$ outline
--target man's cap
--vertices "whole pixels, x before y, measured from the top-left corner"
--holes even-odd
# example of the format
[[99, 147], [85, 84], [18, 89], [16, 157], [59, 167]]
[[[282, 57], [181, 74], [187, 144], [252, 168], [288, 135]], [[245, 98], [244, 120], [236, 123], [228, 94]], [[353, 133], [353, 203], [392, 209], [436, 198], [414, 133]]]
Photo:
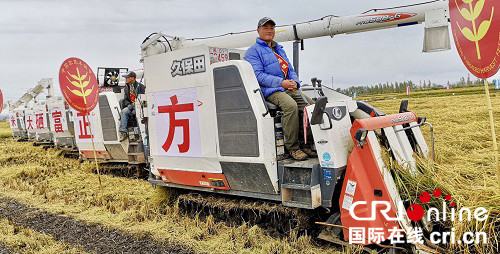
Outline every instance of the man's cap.
[[275, 27], [276, 23], [269, 17], [264, 17], [260, 19], [258, 23], [258, 28], [259, 28], [269, 22], [273, 22], [272, 23]]
[[136, 73], [132, 71], [129, 72], [125, 75], [122, 76], [126, 78], [132, 77], [136, 78]]

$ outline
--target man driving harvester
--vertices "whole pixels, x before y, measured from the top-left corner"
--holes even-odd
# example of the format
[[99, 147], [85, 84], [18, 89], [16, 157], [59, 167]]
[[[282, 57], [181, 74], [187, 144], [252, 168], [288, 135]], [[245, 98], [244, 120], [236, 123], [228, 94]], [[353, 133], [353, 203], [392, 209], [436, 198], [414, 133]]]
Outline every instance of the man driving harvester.
[[121, 112], [121, 117], [119, 131], [120, 135], [119, 140], [121, 142], [128, 138], [128, 120], [131, 114], [135, 114], [135, 102], [139, 94], [145, 94], [145, 86], [142, 84], [136, 81], [136, 72], [131, 71], [122, 77], [126, 77], [126, 85], [124, 90], [124, 94], [123, 105], [124, 107]]
[[[265, 98], [272, 103], [281, 108], [283, 112], [282, 120], [282, 124], [285, 135], [285, 146], [293, 158], [297, 160], [304, 160], [310, 157], [316, 157], [317, 153], [310, 149], [309, 147], [301, 146], [299, 142], [299, 112], [303, 110], [308, 103], [313, 105], [314, 101], [300, 92], [300, 82], [295, 71], [290, 63], [282, 46], [278, 44], [273, 40], [275, 36], [275, 27], [276, 23], [269, 17], [265, 17], [259, 20], [257, 31], [259, 35], [255, 44], [246, 51], [245, 58], [252, 66]], [[307, 136], [311, 136], [309, 132]]]

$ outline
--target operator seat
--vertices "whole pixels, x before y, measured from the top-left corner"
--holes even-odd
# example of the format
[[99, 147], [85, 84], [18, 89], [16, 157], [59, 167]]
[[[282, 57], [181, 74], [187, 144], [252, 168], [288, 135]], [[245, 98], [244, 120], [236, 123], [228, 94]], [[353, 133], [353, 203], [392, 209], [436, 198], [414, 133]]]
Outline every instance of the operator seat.
[[266, 100], [265, 99], [265, 103], [267, 107], [267, 109], [268, 109], [271, 116], [272, 117], [276, 117], [278, 114], [278, 112], [282, 112], [281, 108], [270, 102]]
[[281, 110], [279, 107], [272, 103], [266, 100], [265, 103], [266, 101], [267, 106], [270, 111], [273, 110]]
[[282, 109], [274, 104], [267, 100], [264, 100], [265, 103], [269, 112], [272, 117], [276, 117], [278, 112], [282, 112]]

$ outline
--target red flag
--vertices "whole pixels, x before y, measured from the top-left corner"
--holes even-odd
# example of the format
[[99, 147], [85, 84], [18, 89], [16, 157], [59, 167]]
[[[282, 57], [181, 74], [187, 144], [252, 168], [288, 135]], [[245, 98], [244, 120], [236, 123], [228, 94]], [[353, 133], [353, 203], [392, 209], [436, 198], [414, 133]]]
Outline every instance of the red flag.
[[1, 89], [0, 92], [0, 113], [3, 109], [3, 95]]

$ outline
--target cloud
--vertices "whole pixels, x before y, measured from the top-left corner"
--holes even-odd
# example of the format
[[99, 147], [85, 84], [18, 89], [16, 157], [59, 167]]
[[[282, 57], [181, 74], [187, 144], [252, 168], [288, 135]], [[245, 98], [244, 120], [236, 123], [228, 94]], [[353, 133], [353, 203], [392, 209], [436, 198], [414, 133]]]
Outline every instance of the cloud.
[[[0, 85], [6, 100], [17, 100], [27, 89], [35, 86], [40, 79], [52, 77], [58, 88], [58, 68], [67, 57], [78, 57], [84, 60], [96, 70], [99, 66], [141, 68], [139, 46], [146, 36], [154, 32], [162, 31], [167, 34], [189, 38], [210, 36], [256, 29], [257, 20], [264, 16], [270, 16], [279, 24], [289, 24], [317, 19], [332, 14], [341, 16], [357, 14], [373, 8], [380, 8], [402, 5], [400, 0], [358, 1], [320, 1], [306, 4], [302, 1], [295, 0], [270, 2], [261, 0], [239, 1], [220, 0], [210, 1], [140, 1], [136, 0], [120, 1], [55, 1], [1, 1], [3, 13], [0, 17], [0, 74], [2, 78]], [[442, 83], [457, 80], [468, 73], [454, 49], [446, 52], [427, 54], [422, 53], [423, 25], [354, 34], [305, 40], [305, 50], [300, 52], [300, 78], [307, 83], [313, 76], [325, 80], [325, 84], [331, 84], [331, 77], [335, 87], [345, 87], [353, 85], [374, 85], [379, 83], [408, 80], [429, 80]], [[284, 43], [286, 52], [292, 59], [292, 43]]]

